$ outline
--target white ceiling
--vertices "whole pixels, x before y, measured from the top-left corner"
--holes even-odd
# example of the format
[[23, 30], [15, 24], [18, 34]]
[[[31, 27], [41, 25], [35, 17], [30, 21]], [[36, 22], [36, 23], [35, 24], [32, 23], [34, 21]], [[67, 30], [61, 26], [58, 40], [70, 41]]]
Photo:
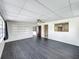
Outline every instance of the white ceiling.
[[7, 20], [17, 21], [21, 21], [34, 22], [38, 19], [40, 19], [44, 21], [48, 21], [59, 20], [61, 19], [74, 17], [79, 16], [79, 0], [0, 0], [0, 5], [1, 5], [3, 10], [5, 10], [6, 15], [5, 16]]

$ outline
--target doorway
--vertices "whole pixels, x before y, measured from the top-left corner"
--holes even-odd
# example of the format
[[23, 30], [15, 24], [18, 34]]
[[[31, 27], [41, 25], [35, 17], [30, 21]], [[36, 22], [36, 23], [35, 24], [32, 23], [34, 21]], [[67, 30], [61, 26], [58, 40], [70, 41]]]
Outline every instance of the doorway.
[[47, 38], [48, 38], [48, 25], [44, 25], [44, 37]]
[[38, 30], [37, 37], [41, 37], [41, 26], [38, 26]]

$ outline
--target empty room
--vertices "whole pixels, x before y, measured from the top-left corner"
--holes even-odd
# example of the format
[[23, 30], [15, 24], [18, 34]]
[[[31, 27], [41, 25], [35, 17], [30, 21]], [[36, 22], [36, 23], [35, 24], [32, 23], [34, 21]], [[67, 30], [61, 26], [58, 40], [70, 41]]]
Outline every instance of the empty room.
[[0, 0], [0, 59], [79, 59], [79, 0]]

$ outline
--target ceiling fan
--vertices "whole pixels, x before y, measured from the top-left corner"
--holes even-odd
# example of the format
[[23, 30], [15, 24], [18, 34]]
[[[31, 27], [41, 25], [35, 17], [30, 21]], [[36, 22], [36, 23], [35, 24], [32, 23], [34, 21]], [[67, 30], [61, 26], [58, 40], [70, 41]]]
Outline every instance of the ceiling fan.
[[46, 23], [40, 19], [37, 19], [37, 23]]

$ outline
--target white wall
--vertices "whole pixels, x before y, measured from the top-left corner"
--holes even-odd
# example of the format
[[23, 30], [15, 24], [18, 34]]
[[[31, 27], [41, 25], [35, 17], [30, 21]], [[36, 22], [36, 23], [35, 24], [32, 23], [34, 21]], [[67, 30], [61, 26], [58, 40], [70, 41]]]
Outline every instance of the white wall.
[[[42, 26], [42, 37], [44, 37], [44, 25], [47, 24], [48, 24], [48, 38], [50, 39], [59, 41], [64, 42], [70, 44], [79, 46], [79, 18], [71, 18], [73, 19], [68, 19], [57, 21], [50, 22], [41, 24], [38, 24]], [[63, 22], [69, 22], [69, 32], [55, 32], [54, 29], [54, 24], [58, 23], [62, 23]]]
[[0, 59], [1, 59], [1, 57], [5, 44], [5, 42], [8, 42], [22, 39], [27, 38], [33, 37], [33, 31], [32, 33], [33, 25], [35, 24], [23, 22], [14, 22], [8, 21], [7, 24], [8, 22], [7, 26], [8, 25], [9, 39], [6, 41], [0, 41]]
[[33, 33], [32, 28], [33, 30], [33, 24], [32, 23], [22, 22], [14, 22], [8, 21], [7, 24], [8, 22], [8, 27], [9, 39], [6, 41], [13, 41], [22, 39], [27, 38], [33, 37]]

